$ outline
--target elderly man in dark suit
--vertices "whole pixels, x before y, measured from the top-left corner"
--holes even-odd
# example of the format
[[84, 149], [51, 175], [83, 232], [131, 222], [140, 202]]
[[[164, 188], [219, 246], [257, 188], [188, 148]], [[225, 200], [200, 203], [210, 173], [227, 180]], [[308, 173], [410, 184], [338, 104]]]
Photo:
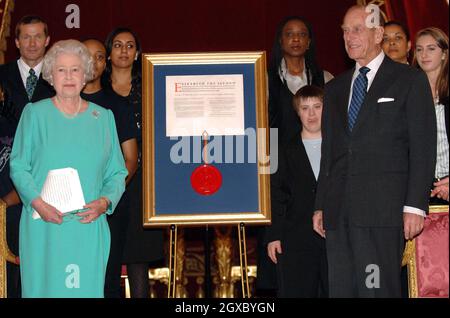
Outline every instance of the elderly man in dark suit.
[[342, 26], [346, 52], [356, 63], [355, 67], [341, 75], [326, 86], [322, 124], [323, 133], [321, 166], [313, 222], [314, 230], [325, 237], [329, 269], [329, 297], [401, 297], [400, 280], [401, 261], [404, 245], [403, 236], [410, 240], [422, 231], [435, 165], [436, 143], [429, 142], [436, 139], [436, 123], [431, 92], [424, 73], [408, 66], [394, 62], [383, 54], [380, 44], [383, 36], [383, 27], [371, 24], [371, 12], [362, 6], [354, 6], [347, 11]]
[[[0, 105], [1, 137], [8, 141], [7, 147], [4, 148], [4, 158], [9, 158], [16, 127], [20, 118], [22, 111], [26, 104], [54, 96], [54, 90], [41, 76], [42, 63], [46, 48], [50, 40], [46, 23], [39, 16], [25, 16], [16, 24], [15, 35], [15, 42], [20, 54], [20, 58], [4, 65], [0, 65], [0, 87], [3, 94], [3, 101]], [[5, 191], [9, 189], [7, 193], [2, 193], [0, 198], [7, 203], [7, 239], [9, 247], [17, 256], [18, 252], [19, 223], [21, 212], [20, 200], [9, 179], [9, 169], [0, 170], [3, 176], [2, 187]], [[21, 296], [19, 266], [8, 263], [7, 273], [8, 281], [8, 298], [17, 298]], [[9, 160], [7, 163], [9, 168]]]

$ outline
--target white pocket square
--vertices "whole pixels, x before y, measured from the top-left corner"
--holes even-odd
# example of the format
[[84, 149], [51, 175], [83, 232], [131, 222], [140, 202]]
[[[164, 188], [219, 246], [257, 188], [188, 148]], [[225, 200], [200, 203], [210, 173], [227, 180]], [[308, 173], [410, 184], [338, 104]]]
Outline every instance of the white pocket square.
[[379, 98], [377, 102], [380, 103], [391, 102], [395, 100], [394, 98], [390, 98], [382, 97], [383, 98]]

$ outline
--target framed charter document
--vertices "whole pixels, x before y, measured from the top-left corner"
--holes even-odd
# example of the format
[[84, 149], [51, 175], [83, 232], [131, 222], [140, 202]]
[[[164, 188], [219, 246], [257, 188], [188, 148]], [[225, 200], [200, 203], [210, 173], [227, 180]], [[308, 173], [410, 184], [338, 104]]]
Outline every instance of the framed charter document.
[[225, 53], [147, 54], [143, 54], [143, 202], [143, 224], [147, 227], [171, 225], [234, 224], [243, 222], [247, 224], [270, 224], [269, 137], [267, 107], [266, 57], [264, 52], [232, 52]]

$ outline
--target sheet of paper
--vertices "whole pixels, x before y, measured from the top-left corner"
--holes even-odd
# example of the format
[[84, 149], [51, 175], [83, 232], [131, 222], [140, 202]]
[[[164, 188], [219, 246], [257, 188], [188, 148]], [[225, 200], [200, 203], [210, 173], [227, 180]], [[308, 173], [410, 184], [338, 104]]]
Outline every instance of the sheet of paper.
[[[81, 186], [80, 179], [77, 170], [72, 168], [65, 168], [61, 169], [49, 170], [41, 192], [41, 198], [47, 203], [57, 208], [60, 212], [65, 213], [83, 208], [85, 201]], [[37, 219], [41, 216], [33, 209], [33, 219]]]
[[233, 74], [229, 75], [206, 75], [166, 76], [166, 135], [170, 137], [183, 136], [202, 136], [205, 131], [210, 135], [244, 135], [244, 99], [243, 74]]

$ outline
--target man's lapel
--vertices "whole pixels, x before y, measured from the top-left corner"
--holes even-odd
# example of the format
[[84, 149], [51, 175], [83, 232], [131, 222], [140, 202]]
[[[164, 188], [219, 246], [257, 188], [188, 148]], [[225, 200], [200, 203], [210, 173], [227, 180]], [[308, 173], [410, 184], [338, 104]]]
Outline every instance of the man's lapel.
[[28, 96], [21, 77], [19, 69], [16, 61], [12, 66], [12, 71], [10, 75], [11, 76], [10, 80], [12, 87], [14, 87], [16, 91], [16, 93], [18, 93], [22, 96], [24, 96], [28, 101]]
[[357, 132], [359, 128], [363, 125], [368, 116], [377, 104], [377, 101], [389, 87], [392, 83], [392, 78], [394, 75], [390, 66], [392, 62], [389, 58], [385, 57], [377, 72], [375, 77], [369, 90], [366, 96], [357, 118], [355, 125], [353, 128], [353, 134]]

